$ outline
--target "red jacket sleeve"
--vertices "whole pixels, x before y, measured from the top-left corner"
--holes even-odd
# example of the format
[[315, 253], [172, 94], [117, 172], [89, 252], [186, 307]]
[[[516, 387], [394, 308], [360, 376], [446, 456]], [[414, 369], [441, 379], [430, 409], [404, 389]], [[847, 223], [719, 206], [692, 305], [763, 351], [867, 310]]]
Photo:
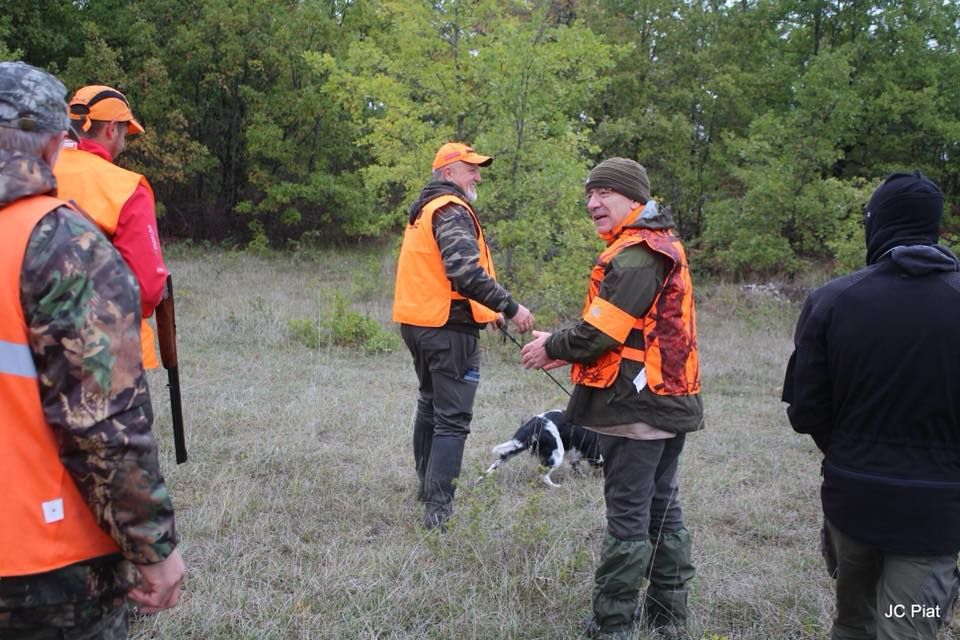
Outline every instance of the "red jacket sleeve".
[[140, 287], [142, 316], [149, 317], [162, 299], [168, 271], [163, 259], [157, 228], [154, 200], [147, 188], [140, 184], [124, 205], [120, 213], [113, 243], [132, 271]]

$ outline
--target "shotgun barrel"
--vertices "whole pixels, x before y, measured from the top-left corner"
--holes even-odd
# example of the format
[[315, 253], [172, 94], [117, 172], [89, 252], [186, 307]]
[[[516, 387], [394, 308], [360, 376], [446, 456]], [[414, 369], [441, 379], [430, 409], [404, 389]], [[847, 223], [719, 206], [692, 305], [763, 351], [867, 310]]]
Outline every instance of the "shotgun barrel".
[[187, 456], [181, 398], [176, 339], [176, 327], [173, 284], [172, 275], [168, 275], [164, 298], [155, 310], [158, 337], [162, 365], [166, 369], [168, 376], [168, 387], [170, 395], [175, 454], [177, 464], [182, 464], [187, 460]]

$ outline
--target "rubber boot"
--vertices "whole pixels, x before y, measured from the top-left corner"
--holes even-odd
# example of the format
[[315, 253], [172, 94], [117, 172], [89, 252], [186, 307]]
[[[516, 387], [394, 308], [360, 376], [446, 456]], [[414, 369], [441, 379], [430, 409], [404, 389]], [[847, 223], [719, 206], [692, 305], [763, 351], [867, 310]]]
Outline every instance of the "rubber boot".
[[681, 529], [675, 532], [664, 532], [654, 542], [653, 558], [649, 577], [650, 581], [644, 601], [646, 623], [663, 638], [682, 638], [686, 629], [688, 617], [688, 600], [687, 583], [695, 576], [695, 568], [692, 562], [692, 544], [689, 530]]
[[425, 501], [425, 478], [430, 455], [433, 436], [433, 426], [432, 422], [418, 416], [414, 420], [413, 439], [413, 450], [416, 470], [418, 477], [418, 481], [417, 500], [421, 502]]
[[593, 590], [593, 628], [588, 624], [588, 636], [593, 630], [593, 637], [606, 638], [623, 638], [630, 637], [636, 622], [635, 614], [639, 601], [639, 593], [649, 569], [652, 552], [652, 546], [649, 540], [626, 541], [616, 538], [608, 532], [603, 541], [601, 559], [595, 573], [595, 582]]
[[628, 626], [609, 631], [603, 631], [596, 618], [591, 616], [587, 621], [584, 635], [591, 640], [633, 640], [637, 639], [636, 632], [637, 623], [641, 620], [640, 608], [638, 607], [632, 624]]
[[444, 531], [446, 523], [453, 514], [453, 501], [456, 488], [456, 483], [460, 473], [465, 442], [464, 438], [445, 436], [433, 437], [425, 478], [425, 503], [424, 526], [428, 529], [439, 528]]

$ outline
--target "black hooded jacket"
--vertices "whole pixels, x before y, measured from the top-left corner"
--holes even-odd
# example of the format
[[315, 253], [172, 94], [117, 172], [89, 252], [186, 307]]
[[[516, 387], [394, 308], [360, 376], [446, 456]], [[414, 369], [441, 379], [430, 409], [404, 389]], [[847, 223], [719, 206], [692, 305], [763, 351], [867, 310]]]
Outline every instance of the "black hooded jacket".
[[797, 324], [794, 351], [787, 368], [783, 392], [790, 421], [796, 431], [811, 435], [824, 453], [822, 499], [825, 515], [837, 528], [860, 542], [885, 550], [907, 554], [956, 553], [960, 548], [960, 277], [958, 258], [946, 248], [931, 244], [900, 245], [888, 235], [875, 242], [868, 229], [868, 250], [873, 262], [864, 269], [831, 282], [809, 295]]

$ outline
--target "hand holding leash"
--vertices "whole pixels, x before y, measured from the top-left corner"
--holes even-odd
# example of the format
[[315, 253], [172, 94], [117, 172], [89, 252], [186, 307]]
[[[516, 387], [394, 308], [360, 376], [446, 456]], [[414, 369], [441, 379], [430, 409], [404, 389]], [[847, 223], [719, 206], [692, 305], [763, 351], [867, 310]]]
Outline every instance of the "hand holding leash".
[[534, 323], [534, 316], [525, 306], [519, 305], [518, 311], [511, 319], [511, 320], [518, 331], [522, 334], [531, 330]]

